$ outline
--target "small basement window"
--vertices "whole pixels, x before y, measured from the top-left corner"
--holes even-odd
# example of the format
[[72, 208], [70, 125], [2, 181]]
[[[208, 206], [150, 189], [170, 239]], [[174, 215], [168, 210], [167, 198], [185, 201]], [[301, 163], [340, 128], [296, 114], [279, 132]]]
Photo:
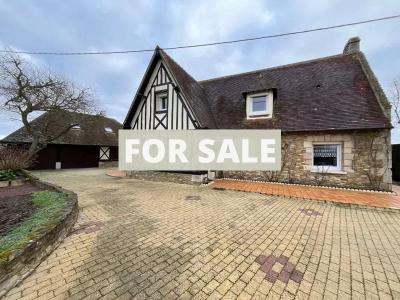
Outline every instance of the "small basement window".
[[168, 98], [166, 93], [157, 93], [156, 96], [156, 105], [155, 105], [157, 113], [158, 112], [163, 112], [167, 110], [167, 108]]
[[104, 129], [106, 133], [113, 133], [114, 132], [112, 128], [110, 127], [105, 127]]
[[248, 119], [261, 118], [270, 118], [272, 117], [273, 105], [273, 93], [271, 92], [266, 92], [262, 93], [252, 94], [247, 95], [246, 102], [247, 117]]
[[336, 143], [334, 144], [320, 143], [322, 144], [313, 144], [313, 165], [314, 169], [322, 172], [329, 171], [341, 171], [341, 144]]

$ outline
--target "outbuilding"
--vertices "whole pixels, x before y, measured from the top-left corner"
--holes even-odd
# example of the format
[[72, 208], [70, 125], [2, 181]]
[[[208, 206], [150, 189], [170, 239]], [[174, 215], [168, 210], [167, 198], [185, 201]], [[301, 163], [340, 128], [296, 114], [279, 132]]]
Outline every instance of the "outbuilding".
[[[55, 113], [51, 112], [46, 112], [32, 121], [33, 125], [45, 129], [52, 130], [48, 127], [65, 127], [71, 124], [75, 124], [68, 131], [57, 138], [39, 152], [31, 169], [52, 169], [83, 168], [98, 167], [104, 165], [117, 165], [118, 157], [118, 130], [123, 127], [119, 122], [113, 119], [98, 115], [93, 115], [63, 111]], [[6, 146], [17, 146], [29, 148], [32, 138], [26, 130], [24, 126], [2, 139], [1, 143]]]

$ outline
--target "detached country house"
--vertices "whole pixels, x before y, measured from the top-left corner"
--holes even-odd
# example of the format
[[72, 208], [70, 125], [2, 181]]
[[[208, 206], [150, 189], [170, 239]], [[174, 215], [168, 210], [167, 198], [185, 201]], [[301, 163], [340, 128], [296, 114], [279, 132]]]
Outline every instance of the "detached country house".
[[360, 38], [352, 38], [347, 43], [342, 54], [281, 66], [200, 81], [197, 81], [161, 49], [157, 47], [137, 92], [124, 122], [124, 128], [134, 130], [225, 129], [282, 129], [282, 172], [269, 172], [261, 170], [256, 172], [223, 172], [224, 177], [325, 185], [360, 188], [391, 190], [391, 173], [390, 106], [364, 55], [359, 49]]
[[[32, 121], [31, 125], [39, 128], [43, 128], [43, 132], [50, 134], [57, 132], [61, 132], [66, 128], [73, 126], [68, 131], [50, 143], [38, 153], [35, 163], [31, 169], [80, 168], [97, 167], [104, 164], [109, 165], [114, 161], [115, 166], [118, 159], [118, 130], [122, 128], [121, 124], [115, 120], [101, 116], [61, 111], [59, 112], [47, 112]], [[9, 135], [0, 141], [2, 145], [29, 147], [32, 140], [24, 126]]]

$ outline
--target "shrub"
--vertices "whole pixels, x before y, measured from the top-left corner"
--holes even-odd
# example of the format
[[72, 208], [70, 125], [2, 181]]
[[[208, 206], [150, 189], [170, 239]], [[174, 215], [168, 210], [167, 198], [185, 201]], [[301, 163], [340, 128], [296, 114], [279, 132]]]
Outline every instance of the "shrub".
[[17, 173], [15, 171], [11, 170], [0, 170], [0, 181], [5, 181], [12, 180], [16, 178], [17, 178]]
[[10, 170], [14, 171], [22, 169], [27, 168], [32, 165], [34, 161], [33, 156], [29, 155], [28, 151], [22, 148], [18, 147], [5, 147], [0, 149], [0, 170]]

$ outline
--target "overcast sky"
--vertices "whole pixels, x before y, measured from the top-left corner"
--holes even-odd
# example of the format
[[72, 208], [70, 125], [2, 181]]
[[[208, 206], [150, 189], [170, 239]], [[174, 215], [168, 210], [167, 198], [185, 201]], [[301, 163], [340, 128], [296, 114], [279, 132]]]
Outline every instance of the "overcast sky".
[[[116, 1], [98, 0], [39, 1], [27, 0], [0, 0], [0, 48], [7, 47], [28, 51], [92, 51], [154, 48], [157, 44], [162, 47], [218, 41], [285, 32], [338, 24], [391, 15], [400, 14], [400, 4], [398, 0], [386, 1], [367, 0], [361, 1], [340, 0], [336, 1], [277, 1], [191, 0], [187, 1], [125, 0]], [[400, 79], [400, 19], [308, 34], [223, 46], [170, 51], [170, 55], [198, 80], [311, 59], [340, 53], [349, 37], [360, 36], [361, 46], [380, 82], [388, 94], [393, 79]], [[77, 83], [91, 87], [96, 95], [101, 109], [106, 111], [107, 115], [122, 122], [150, 58], [151, 52], [125, 55], [72, 57], [36, 56], [26, 57], [34, 63], [64, 75]], [[0, 139], [22, 125], [7, 114], [0, 112]], [[394, 141], [400, 144], [400, 133], [394, 134]]]

